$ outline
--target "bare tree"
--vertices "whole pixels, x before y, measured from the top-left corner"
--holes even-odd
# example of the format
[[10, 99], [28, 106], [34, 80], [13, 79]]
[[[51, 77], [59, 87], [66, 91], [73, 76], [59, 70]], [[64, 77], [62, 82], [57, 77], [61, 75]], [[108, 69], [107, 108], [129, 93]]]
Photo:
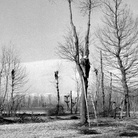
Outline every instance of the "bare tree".
[[[12, 113], [14, 109], [14, 104], [17, 99], [19, 101], [19, 97], [20, 93], [22, 96], [26, 90], [23, 89], [25, 84], [27, 83], [27, 75], [25, 70], [26, 69], [21, 66], [19, 58], [16, 54], [15, 50], [11, 47], [3, 47], [2, 49], [1, 66], [1, 70], [0, 85], [0, 89], [2, 96], [1, 94], [3, 101], [2, 99], [1, 109], [3, 110], [5, 103], [9, 103], [8, 107], [9, 113]], [[20, 103], [18, 102], [16, 102], [16, 109], [17, 107], [17, 103]], [[20, 98], [21, 100], [21, 97]]]
[[80, 2], [81, 6], [80, 5], [81, 12], [82, 12], [86, 15], [87, 15], [88, 22], [87, 23], [87, 29], [83, 45], [83, 48], [81, 45], [78, 33], [77, 32], [76, 27], [73, 20], [72, 5], [73, 0], [67, 0], [69, 8], [70, 23], [71, 29], [71, 36], [65, 38], [65, 44], [60, 45], [59, 49], [59, 53], [61, 56], [61, 57], [75, 62], [77, 67], [77, 70], [79, 74], [82, 88], [81, 97], [81, 104], [80, 109], [81, 123], [83, 124], [88, 123], [89, 118], [88, 114], [87, 95], [88, 81], [90, 68], [89, 55], [89, 48], [90, 42], [89, 44], [90, 38], [91, 19], [92, 8], [97, 7], [97, 1], [93, 0], [88, 0], [82, 1]]
[[0, 85], [0, 90], [2, 99], [1, 110], [2, 112], [4, 109], [5, 103], [8, 103], [8, 98], [9, 82], [9, 77], [11, 65], [12, 60], [11, 62], [11, 58], [10, 51], [9, 49], [6, 49], [6, 47], [2, 47], [1, 66], [1, 70]]
[[55, 71], [55, 75], [54, 73], [56, 82], [57, 94], [57, 102], [58, 100], [57, 109], [57, 114], [59, 114], [60, 100], [59, 86], [59, 71]]
[[103, 1], [104, 8], [103, 13], [104, 11], [104, 18], [103, 22], [106, 26], [98, 31], [97, 36], [102, 46], [102, 47], [99, 48], [102, 50], [105, 63], [106, 67], [110, 70], [112, 68], [116, 75], [117, 82], [121, 82], [117, 84], [118, 88], [121, 83], [121, 87], [125, 97], [125, 103], [126, 115], [128, 118], [130, 109], [129, 104], [129, 96], [132, 94], [129, 92], [136, 88], [137, 82], [136, 77], [138, 74], [138, 67], [137, 69], [138, 61], [137, 43], [138, 41], [138, 21], [134, 19], [130, 11], [127, 7], [127, 6], [123, 4], [122, 0], [107, 0]]
[[16, 101], [19, 101], [18, 97], [19, 97], [21, 101], [21, 97], [19, 95], [24, 93], [25, 91], [22, 89], [27, 82], [27, 75], [25, 70], [26, 69], [22, 67], [18, 58], [18, 57], [15, 56], [12, 63], [11, 76], [11, 105], [10, 103], [11, 109], [11, 113], [12, 115], [15, 107], [15, 102], [16, 102], [16, 108], [20, 106], [18, 105], [17, 104], [18, 102]]

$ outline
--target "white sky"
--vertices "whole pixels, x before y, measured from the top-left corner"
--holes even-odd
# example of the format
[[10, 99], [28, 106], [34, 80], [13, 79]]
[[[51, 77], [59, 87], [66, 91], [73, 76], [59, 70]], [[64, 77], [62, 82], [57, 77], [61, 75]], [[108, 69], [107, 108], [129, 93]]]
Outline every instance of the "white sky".
[[[58, 43], [62, 41], [62, 37], [67, 29], [68, 25], [69, 27], [68, 7], [67, 3], [65, 1], [61, 0], [55, 1], [57, 2], [53, 4], [48, 2], [50, 1], [48, 0], [0, 0], [0, 47], [4, 45], [8, 45], [10, 42], [15, 45], [21, 55], [21, 57], [22, 61], [26, 62], [49, 59], [54, 59], [59, 57], [55, 54], [55, 48], [57, 47]], [[75, 10], [74, 13], [75, 24], [78, 26], [78, 30], [83, 30], [84, 25], [86, 20], [84, 19], [86, 18], [81, 16], [78, 10]], [[132, 11], [136, 14], [138, 13], [138, 0], [125, 0], [123, 1], [129, 4]], [[95, 27], [99, 22], [100, 24], [100, 15], [99, 13], [100, 9], [98, 9], [93, 13], [92, 22], [93, 27]], [[75, 8], [77, 7], [76, 5]]]

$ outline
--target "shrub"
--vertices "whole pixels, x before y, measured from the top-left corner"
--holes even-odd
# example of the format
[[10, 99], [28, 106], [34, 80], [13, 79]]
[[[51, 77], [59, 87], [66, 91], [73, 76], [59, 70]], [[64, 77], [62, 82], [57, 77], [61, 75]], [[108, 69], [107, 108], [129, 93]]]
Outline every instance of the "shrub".
[[51, 108], [49, 108], [47, 112], [48, 116], [61, 115], [65, 114], [64, 113], [64, 109], [62, 105], [59, 106], [59, 111], [56, 110], [58, 110], [58, 106]]

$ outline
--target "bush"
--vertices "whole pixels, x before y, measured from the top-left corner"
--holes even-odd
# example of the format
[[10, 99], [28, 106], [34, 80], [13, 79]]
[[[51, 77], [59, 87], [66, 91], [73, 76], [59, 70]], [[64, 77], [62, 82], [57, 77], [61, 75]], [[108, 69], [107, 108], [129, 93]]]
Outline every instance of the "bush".
[[59, 105], [59, 112], [58, 110], [58, 106], [51, 108], [49, 108], [47, 112], [48, 116], [62, 115], [64, 114], [64, 109], [62, 105]]
[[47, 121], [38, 116], [31, 114], [33, 115], [28, 115], [24, 113], [25, 114], [20, 115], [20, 117], [18, 121], [20, 123], [31, 123], [29, 122], [33, 123], [31, 122], [35, 123], [43, 122]]
[[37, 123], [44, 122], [46, 121], [40, 117], [33, 115], [31, 117], [31, 122]]
[[19, 118], [20, 118], [19, 121], [20, 123], [24, 123], [26, 121], [27, 117], [26, 113], [24, 113], [20, 115]]

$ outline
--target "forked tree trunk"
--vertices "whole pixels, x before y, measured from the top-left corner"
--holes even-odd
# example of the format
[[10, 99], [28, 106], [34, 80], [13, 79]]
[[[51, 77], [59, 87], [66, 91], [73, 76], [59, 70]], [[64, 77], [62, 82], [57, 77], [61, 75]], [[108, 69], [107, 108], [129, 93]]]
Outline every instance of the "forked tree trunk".
[[76, 29], [76, 27], [73, 22], [72, 12], [72, 8], [71, 6], [72, 0], [68, 0], [69, 5], [70, 19], [70, 23], [73, 34], [75, 49], [76, 53], [75, 56], [75, 60], [77, 67], [78, 72], [80, 76], [82, 89], [81, 98], [81, 105], [80, 109], [81, 123], [84, 124], [88, 123], [89, 116], [88, 112], [87, 95], [88, 81], [90, 68], [89, 57], [89, 40], [90, 28], [90, 24], [91, 8], [92, 8], [91, 5], [91, 0], [89, 0], [89, 6], [88, 19], [87, 30], [85, 38], [85, 45], [83, 53], [84, 53], [84, 54], [81, 60], [79, 57], [80, 53], [79, 48], [79, 41]]
[[83, 124], [87, 124], [89, 119], [88, 107], [87, 98], [87, 94], [88, 82], [88, 78], [87, 78], [82, 74], [84, 74], [82, 70], [82, 67], [81, 69], [79, 65], [77, 68], [80, 76], [82, 89], [81, 88], [82, 92], [81, 90], [81, 95], [80, 110], [80, 115], [81, 123]]

